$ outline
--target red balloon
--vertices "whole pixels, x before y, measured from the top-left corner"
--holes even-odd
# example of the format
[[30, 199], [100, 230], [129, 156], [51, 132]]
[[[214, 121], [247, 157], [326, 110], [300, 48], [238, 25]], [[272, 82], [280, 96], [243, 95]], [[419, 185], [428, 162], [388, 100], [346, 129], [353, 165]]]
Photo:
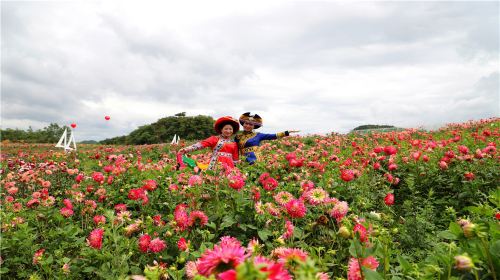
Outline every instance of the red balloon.
[[105, 116], [105, 120], [110, 120], [110, 116]]
[[76, 124], [74, 123], [72, 123], [71, 126], [72, 128], [76, 128]]

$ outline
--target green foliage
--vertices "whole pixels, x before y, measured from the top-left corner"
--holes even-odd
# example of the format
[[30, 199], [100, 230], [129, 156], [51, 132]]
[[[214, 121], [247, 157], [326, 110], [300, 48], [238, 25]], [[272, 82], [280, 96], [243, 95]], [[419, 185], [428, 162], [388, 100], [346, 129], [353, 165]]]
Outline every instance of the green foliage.
[[14, 129], [8, 128], [4, 130], [0, 130], [1, 136], [1, 140], [8, 140], [12, 142], [42, 143], [52, 143], [57, 142], [63, 133], [65, 129], [70, 129], [66, 126], [62, 126], [62, 127], [55, 123], [51, 123], [50, 125], [42, 129], [34, 131], [31, 127], [26, 131], [18, 129]]
[[385, 128], [394, 128], [394, 126], [388, 125], [362, 125], [353, 129], [353, 131], [362, 130], [372, 129]]
[[100, 141], [101, 144], [122, 144], [139, 145], [146, 144], [167, 143], [171, 141], [174, 135], [178, 135], [182, 140], [194, 140], [206, 138], [214, 134], [213, 125], [214, 121], [212, 117], [200, 115], [196, 116], [185, 116], [184, 112], [172, 116], [160, 119], [156, 122], [151, 124], [142, 126], [128, 134], [130, 135], [116, 137]]
[[83, 144], [98, 144], [98, 142], [94, 140], [86, 140], [82, 141], [78, 142], [78, 143]]
[[355, 128], [349, 133], [351, 134], [355, 134], [359, 136], [376, 133], [380, 133], [396, 131], [403, 131], [406, 129], [388, 125], [363, 125]]
[[[293, 260], [286, 266], [295, 279], [315, 279], [320, 271], [327, 272], [331, 279], [345, 279], [351, 258], [376, 260], [379, 265], [361, 265], [362, 279], [495, 279], [500, 270], [500, 228], [499, 219], [500, 197], [498, 163], [498, 151], [490, 151], [480, 157], [473, 153], [500, 142], [494, 136], [481, 138], [481, 130], [486, 126], [498, 134], [499, 121], [461, 130], [461, 139], [453, 140], [457, 131], [389, 133], [375, 137], [354, 135], [325, 137], [283, 138], [263, 147], [261, 160], [253, 165], [242, 163], [237, 166], [245, 178], [245, 187], [238, 191], [230, 188], [230, 179], [217, 171], [206, 171], [198, 174], [202, 179], [201, 184], [191, 186], [188, 182], [193, 173], [192, 169], [176, 170], [171, 145], [111, 146], [84, 145], [74, 155], [51, 151], [53, 145], [8, 144], [3, 147], [2, 172], [5, 176], [0, 215], [2, 223], [0, 277], [8, 279], [131, 279], [131, 275], [141, 274], [151, 279], [185, 279], [187, 264], [197, 260], [225, 236], [235, 237], [245, 246], [253, 239], [260, 243], [253, 246], [254, 255], [268, 256], [276, 262], [278, 247], [302, 249], [309, 257], [304, 264]], [[187, 230], [178, 229], [173, 209], [184, 203], [188, 212], [201, 211], [209, 218], [206, 226], [196, 223]], [[275, 195], [285, 191], [304, 199], [307, 212], [303, 218], [291, 218], [284, 206], [279, 205]], [[235, 270], [242, 279], [264, 279], [268, 276], [251, 259], [247, 259]], [[166, 249], [156, 253], [139, 251], [138, 240], [142, 233], [166, 241]], [[332, 201], [318, 204], [310, 202], [304, 188], [307, 180], [327, 192]], [[147, 191], [148, 203], [129, 198], [130, 191], [145, 186], [145, 180], [155, 180], [158, 184], [156, 189]], [[94, 228], [104, 228], [102, 249], [91, 248], [86, 241]], [[264, 190], [258, 178], [265, 172], [279, 182], [275, 190]], [[339, 221], [331, 214], [337, 200], [348, 203], [347, 215]], [[292, 168], [285, 158], [291, 151], [306, 159], [304, 166]], [[397, 145], [398, 153], [389, 157], [382, 152], [372, 156], [375, 146]], [[62, 199], [71, 199], [75, 215], [64, 218], [60, 212], [65, 205]], [[349, 182], [340, 178], [340, 169], [358, 170], [359, 174]], [[418, 139], [431, 139], [439, 144], [433, 150], [414, 142]], [[471, 269], [462, 269], [455, 259], [459, 256], [471, 259]], [[440, 161], [448, 151], [454, 151], [455, 157], [448, 161], [446, 169], [438, 166]], [[114, 205], [126, 203], [130, 217], [124, 217], [114, 209]], [[51, 205], [42, 196], [45, 181], [52, 183], [46, 190], [55, 199]], [[95, 182], [92, 175], [97, 171], [113, 181]], [[181, 236], [189, 242], [188, 249], [182, 252], [177, 246]], [[387, 206], [383, 200], [387, 193], [394, 193], [395, 203]], [[93, 221], [94, 215], [105, 215], [106, 223], [98, 226]], [[285, 238], [287, 220], [294, 225], [293, 235]], [[429, 159], [411, 159], [414, 151], [422, 151]], [[362, 232], [353, 229], [360, 224], [366, 229], [366, 240], [361, 240]], [[40, 205], [28, 207], [28, 201], [40, 196]], [[41, 249], [46, 249], [38, 262], [34, 262], [34, 253]], [[88, 213], [88, 201], [95, 201], [97, 207]], [[458, 148], [463, 144], [471, 151], [462, 155]], [[463, 176], [470, 171], [476, 176], [471, 181]], [[33, 169], [37, 177], [30, 179], [28, 169]], [[137, 225], [137, 231], [126, 233], [131, 225]], [[388, 180], [387, 174], [399, 179], [397, 183]], [[85, 175], [82, 182], [74, 181], [79, 174]], [[399, 166], [389, 171], [389, 161]], [[373, 169], [374, 162], [380, 163], [380, 169]], [[9, 203], [8, 195], [12, 195], [15, 200]], [[108, 166], [114, 167], [111, 172], [105, 171]], [[201, 275], [194, 279], [207, 279]]]

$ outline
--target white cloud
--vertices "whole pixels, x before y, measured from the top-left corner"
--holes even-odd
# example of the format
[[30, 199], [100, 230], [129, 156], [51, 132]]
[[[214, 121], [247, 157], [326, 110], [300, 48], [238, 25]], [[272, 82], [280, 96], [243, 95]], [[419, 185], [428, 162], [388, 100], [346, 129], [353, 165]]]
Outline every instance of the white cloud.
[[[297, 128], [304, 133], [346, 132], [356, 126], [369, 123], [390, 124], [407, 127], [428, 126], [500, 115], [498, 76], [499, 66], [498, 2], [320, 2], [254, 1], [243, 4], [233, 1], [190, 1], [174, 3], [166, 2], [111, 1], [93, 2], [84, 1], [62, 2], [2, 2], [2, 127], [40, 128], [52, 122], [63, 124], [78, 122], [79, 139], [101, 139], [126, 134], [137, 127], [180, 112], [209, 115], [215, 118], [224, 115], [238, 116], [247, 111], [260, 114], [265, 120], [264, 133]], [[111, 121], [105, 123], [103, 115], [111, 115]]]

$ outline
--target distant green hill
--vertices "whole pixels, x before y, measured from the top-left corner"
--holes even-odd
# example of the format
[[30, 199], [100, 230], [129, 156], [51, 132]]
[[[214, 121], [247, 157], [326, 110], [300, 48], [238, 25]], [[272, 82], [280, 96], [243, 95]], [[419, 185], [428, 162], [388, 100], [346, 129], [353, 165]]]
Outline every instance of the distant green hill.
[[76, 142], [79, 144], [98, 144], [98, 142], [94, 140], [83, 140], [85, 141]]
[[359, 133], [364, 134], [372, 132], [383, 132], [396, 131], [400, 131], [404, 130], [404, 128], [400, 128], [390, 125], [377, 125], [370, 124], [366, 125], [362, 125], [357, 127], [353, 129], [350, 133]]
[[353, 129], [353, 131], [362, 130], [372, 129], [389, 128], [394, 128], [394, 126], [388, 125], [374, 125], [371, 124], [367, 125], [362, 125], [357, 127]]
[[182, 112], [175, 115], [159, 119], [157, 122], [142, 126], [133, 131], [128, 135], [111, 138], [100, 141], [101, 144], [125, 144], [138, 145], [145, 144], [168, 143], [173, 139], [174, 135], [178, 135], [183, 140], [196, 140], [206, 138], [214, 134], [213, 127], [214, 120], [212, 117], [200, 115], [196, 116], [186, 116], [186, 112]]

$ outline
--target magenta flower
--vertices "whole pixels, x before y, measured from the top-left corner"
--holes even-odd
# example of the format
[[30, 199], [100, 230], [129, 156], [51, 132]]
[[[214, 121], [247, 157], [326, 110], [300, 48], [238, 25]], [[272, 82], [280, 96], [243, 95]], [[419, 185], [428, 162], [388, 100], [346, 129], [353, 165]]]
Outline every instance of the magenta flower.
[[206, 214], [202, 211], [192, 211], [189, 216], [189, 218], [188, 225], [191, 227], [195, 225], [197, 223], [202, 227], [206, 225], [208, 222], [208, 218]]
[[359, 264], [361, 263], [362, 266], [375, 271], [379, 264], [377, 260], [372, 256], [370, 256], [366, 258], [361, 260], [362, 259], [351, 258], [348, 265], [348, 280], [363, 280], [363, 279], [360, 272], [361, 268]]
[[285, 209], [286, 208], [288, 214], [293, 218], [301, 218], [305, 216], [307, 210], [303, 202], [304, 201], [302, 201], [298, 199], [294, 199], [290, 201], [285, 205]]
[[73, 216], [74, 213], [72, 209], [70, 208], [65, 207], [61, 209], [60, 210], [60, 214], [63, 216], [67, 218]]
[[281, 237], [284, 239], [288, 239], [292, 237], [293, 237], [294, 230], [294, 226], [293, 223], [287, 220], [285, 223], [285, 231], [282, 235]]
[[203, 182], [203, 178], [202, 180], [201, 176], [197, 175], [194, 175], [190, 177], [188, 181], [188, 185], [190, 186], [194, 186], [201, 185]]
[[273, 196], [273, 197], [278, 204], [282, 206], [283, 206], [293, 199], [294, 199], [294, 196], [290, 193], [286, 191], [282, 191]]
[[185, 241], [187, 240], [183, 237], [181, 237], [177, 244], [178, 249], [181, 251], [187, 251], [189, 249], [190, 241]]
[[106, 218], [102, 215], [97, 215], [93, 217], [93, 220], [96, 225], [103, 224], [107, 223], [106, 222]]
[[156, 239], [151, 240], [148, 247], [148, 250], [154, 253], [158, 253], [162, 251], [166, 248], [166, 242], [158, 238], [154, 238]]
[[266, 179], [262, 182], [262, 184], [264, 189], [268, 191], [271, 191], [275, 189], [278, 185], [278, 181], [275, 179], [271, 177], [270, 177]]
[[288, 266], [293, 266], [298, 262], [303, 262], [307, 260], [308, 254], [304, 251], [302, 249], [296, 248], [290, 248], [281, 247], [277, 248], [272, 251], [272, 255], [276, 257], [278, 260], [278, 262], [283, 263]]
[[354, 178], [354, 172], [351, 170], [347, 169], [343, 169], [342, 171], [341, 169], [341, 179], [346, 182], [352, 181]]
[[90, 247], [97, 249], [101, 249], [102, 245], [102, 241], [104, 232], [104, 229], [98, 228], [99, 229], [94, 229], [89, 235], [87, 242]]
[[245, 260], [247, 256], [245, 253], [245, 249], [240, 245], [230, 242], [219, 245], [215, 245], [212, 250], [209, 249], [205, 251], [198, 261], [197, 268], [198, 273], [204, 276], [210, 276], [211, 274], [224, 272], [228, 270], [233, 269]]
[[149, 246], [151, 241], [151, 237], [147, 234], [144, 234], [140, 236], [138, 240], [138, 245], [141, 252], [146, 253], [148, 252]]
[[229, 178], [229, 186], [234, 189], [236, 190], [240, 190], [244, 187], [245, 183], [244, 179], [240, 176], [236, 175], [231, 175]]

